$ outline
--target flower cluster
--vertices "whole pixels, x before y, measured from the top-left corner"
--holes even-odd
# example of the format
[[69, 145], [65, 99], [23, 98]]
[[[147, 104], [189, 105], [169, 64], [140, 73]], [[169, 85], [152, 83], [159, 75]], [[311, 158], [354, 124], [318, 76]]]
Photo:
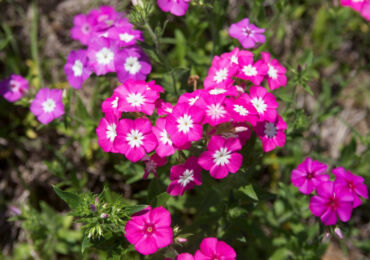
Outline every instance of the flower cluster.
[[157, 0], [158, 5], [160, 9], [164, 12], [169, 12], [174, 15], [177, 16], [184, 16], [188, 8], [188, 7], [190, 0], [175, 0], [177, 1], [169, 0]]
[[352, 210], [362, 204], [360, 197], [368, 199], [368, 189], [362, 177], [355, 175], [342, 167], [339, 167], [332, 170], [335, 180], [331, 182], [329, 174], [325, 174], [328, 168], [326, 164], [310, 159], [312, 158], [306, 158], [297, 168], [292, 171], [291, 180], [294, 186], [299, 187], [299, 190], [304, 194], [309, 195], [315, 190], [317, 194], [313, 196], [310, 201], [309, 207], [311, 211], [315, 216], [320, 217], [324, 225], [336, 225], [338, 216], [341, 221], [346, 222], [351, 218]]
[[368, 21], [370, 21], [370, 0], [342, 0], [340, 1], [341, 5], [350, 7], [351, 8], [357, 12], [358, 12]]
[[137, 45], [137, 41], [143, 41], [143, 36], [141, 31], [135, 30], [133, 26], [123, 14], [115, 11], [113, 7], [107, 6], [101, 6], [100, 8], [91, 10], [87, 15], [81, 14], [74, 17], [74, 26], [71, 30], [71, 37], [87, 47], [87, 50], [82, 49], [71, 52], [68, 57], [64, 68], [69, 84], [73, 87], [77, 89], [81, 88], [82, 84], [93, 72], [98, 76], [113, 72], [116, 73], [120, 82], [124, 82], [129, 79], [140, 80], [145, 80], [147, 74], [151, 73], [151, 65], [148, 58], [142, 49]]
[[[104, 151], [123, 154], [132, 162], [144, 161], [146, 167], [144, 179], [152, 172], [156, 176], [156, 168], [167, 163], [166, 157], [173, 155], [178, 150], [190, 149], [195, 141], [207, 147], [205, 151], [200, 150], [199, 158], [193, 156], [187, 159], [185, 163], [172, 166], [170, 177], [171, 183], [166, 191], [173, 196], [182, 195], [188, 190], [202, 183], [201, 174], [202, 169], [209, 171], [211, 176], [217, 179], [221, 179], [227, 177], [229, 173], [236, 173], [242, 165], [243, 157], [241, 153], [242, 147], [250, 137], [253, 129], [261, 140], [265, 152], [269, 152], [277, 146], [284, 146], [286, 124], [277, 112], [278, 104], [273, 94], [261, 85], [265, 79], [272, 90], [286, 85], [285, 68], [280, 65], [276, 59], [271, 59], [270, 53], [262, 53], [262, 58], [255, 63], [253, 53], [236, 48], [231, 52], [215, 57], [208, 74], [204, 81], [204, 89], [200, 89], [181, 95], [175, 105], [166, 102], [159, 97], [164, 93], [164, 89], [153, 81], [147, 82], [140, 80], [129, 79], [115, 89], [113, 95], [105, 100], [102, 104], [102, 110], [106, 116], [100, 120], [97, 130], [98, 142]], [[156, 122], [153, 127], [148, 116], [153, 116]], [[155, 110], [159, 117], [154, 117]]]

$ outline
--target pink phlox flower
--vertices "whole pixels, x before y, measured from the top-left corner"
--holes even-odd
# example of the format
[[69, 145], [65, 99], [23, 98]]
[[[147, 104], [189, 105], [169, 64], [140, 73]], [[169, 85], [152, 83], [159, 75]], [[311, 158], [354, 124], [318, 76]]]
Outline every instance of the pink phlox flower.
[[194, 256], [189, 253], [182, 253], [178, 255], [177, 255], [175, 259], [176, 260], [194, 260]]
[[182, 146], [189, 142], [201, 140], [203, 132], [202, 121], [205, 112], [195, 105], [191, 106], [186, 103], [178, 103], [174, 108], [172, 114], [167, 117], [166, 126], [166, 131], [170, 134], [172, 142], [177, 146]]
[[159, 93], [153, 90], [148, 86], [153, 83], [146, 83], [145, 81], [137, 80], [132, 80], [130, 79], [123, 84], [118, 87], [114, 90], [114, 94], [119, 97], [118, 104], [118, 110], [122, 112], [142, 112], [148, 115], [152, 115], [154, 111], [155, 107], [155, 102], [159, 97]]
[[153, 133], [156, 137], [158, 141], [158, 145], [156, 149], [156, 152], [159, 156], [164, 157], [174, 154], [175, 150], [176, 150], [174, 146], [170, 136], [166, 129], [166, 118], [158, 118], [156, 122], [155, 126], [153, 126]]
[[276, 118], [277, 114], [278, 103], [277, 103], [275, 98], [273, 94], [269, 93], [265, 88], [258, 86], [253, 86], [250, 90], [250, 95], [251, 102], [257, 111], [259, 116], [259, 120], [262, 121], [266, 120], [267, 121], [274, 122]]
[[169, 0], [157, 0], [158, 5], [160, 9], [164, 12], [169, 12], [174, 15], [177, 16], [182, 16], [186, 14], [190, 0], [175, 0], [177, 1]]
[[207, 238], [203, 239], [200, 245], [200, 250], [197, 250], [194, 256], [194, 260], [213, 260], [217, 259], [228, 260], [235, 260], [237, 255], [234, 249], [226, 243], [222, 241], [220, 241], [216, 238], [212, 237]]
[[26, 79], [19, 75], [12, 74], [11, 76], [5, 79], [0, 82], [0, 93], [4, 98], [5, 99], [10, 102], [15, 102], [22, 98], [28, 92], [29, 86], [28, 82]]
[[200, 156], [198, 160], [199, 165], [204, 169], [210, 171], [210, 175], [214, 178], [219, 179], [225, 178], [229, 173], [235, 173], [241, 168], [243, 158], [241, 154], [234, 152], [242, 149], [242, 147], [239, 138], [226, 138], [216, 135], [211, 137], [207, 147], [207, 151], [203, 152]]
[[254, 84], [259, 85], [263, 80], [268, 71], [268, 65], [264, 63], [261, 59], [255, 63], [254, 64], [253, 57], [249, 56], [240, 56], [239, 59], [239, 64], [240, 68], [237, 77], [242, 79], [251, 81]]
[[215, 96], [219, 95], [228, 96], [239, 96], [239, 92], [236, 86], [230, 85], [226, 86], [224, 86], [222, 87], [216, 86], [203, 90], [203, 95], [207, 95], [207, 94]]
[[231, 63], [229, 59], [224, 59], [217, 56], [213, 58], [213, 60], [207, 76], [204, 81], [204, 88], [206, 89], [214, 87], [224, 88], [224, 87], [228, 86], [233, 83], [233, 78], [232, 78], [236, 73], [239, 67], [234, 65], [236, 64]]
[[283, 66], [282, 67], [278, 61], [279, 60], [273, 59], [271, 61], [271, 56], [270, 54], [266, 52], [262, 52], [261, 54], [263, 62], [268, 65], [268, 70], [266, 76], [267, 80], [270, 90], [274, 90], [281, 87], [285, 87], [287, 83], [286, 70]]
[[64, 113], [64, 105], [62, 100], [63, 90], [57, 89], [43, 88], [39, 90], [31, 104], [30, 109], [31, 111], [37, 118], [42, 124], [47, 124], [53, 120], [63, 115]]
[[162, 99], [158, 99], [155, 104], [156, 105], [157, 113], [160, 116], [168, 115], [172, 113], [173, 109], [173, 105], [172, 104], [168, 102], [164, 102]]
[[133, 215], [130, 220], [126, 223], [125, 230], [125, 236], [129, 242], [134, 245], [136, 250], [140, 253], [144, 255], [149, 255], [155, 253], [158, 249], [166, 247], [172, 243], [173, 237], [173, 232], [171, 228], [171, 216], [168, 210], [162, 207], [152, 208], [149, 205], [146, 209]]
[[255, 26], [256, 25], [250, 23], [248, 18], [245, 18], [239, 22], [231, 25], [229, 29], [229, 35], [233, 38], [235, 38], [239, 40], [243, 47], [247, 49], [255, 47], [258, 43], [264, 43], [266, 39], [264, 35], [265, 29], [259, 28]]
[[360, 198], [361, 197], [368, 199], [368, 189], [365, 183], [364, 182], [364, 178], [360, 176], [355, 175], [351, 172], [347, 170], [346, 171], [343, 167], [339, 167], [332, 170], [332, 173], [336, 176], [335, 181], [335, 186], [338, 187], [348, 193], [352, 194], [354, 202], [353, 201], [353, 206], [354, 208], [359, 206], [363, 203], [362, 202]]
[[327, 182], [323, 182], [317, 186], [316, 191], [317, 195], [313, 196], [310, 201], [309, 208], [314, 215], [321, 218], [324, 225], [335, 225], [337, 222], [337, 218], [344, 222], [348, 222], [351, 217], [353, 206], [353, 196], [349, 193], [337, 186], [331, 181]]
[[128, 25], [119, 27], [115, 26], [109, 29], [108, 33], [108, 37], [117, 41], [119, 46], [122, 47], [126, 47], [131, 46], [137, 44], [137, 41], [142, 41], [144, 40], [142, 32], [138, 30], [134, 30], [132, 25], [128, 23]]
[[364, 6], [367, 1], [368, 3], [368, 0], [341, 0], [340, 3], [343, 6], [348, 6], [355, 10], [355, 11], [360, 12]]
[[191, 105], [189, 106], [198, 105], [201, 101], [203, 93], [204, 95], [204, 90], [197, 90], [190, 93], [185, 93], [180, 96], [178, 100], [177, 104], [185, 103]]
[[117, 94], [113, 94], [112, 97], [110, 97], [106, 99], [102, 102], [102, 112], [106, 114], [107, 113], [113, 113], [119, 118], [121, 117], [121, 113], [118, 109], [118, 104], [119, 98]]
[[186, 190], [190, 190], [194, 188], [195, 185], [202, 185], [201, 172], [202, 170], [198, 163], [198, 159], [194, 156], [188, 158], [184, 164], [172, 166], [171, 171], [170, 178], [171, 182], [167, 190], [168, 193], [173, 196], [182, 196]]
[[119, 81], [123, 83], [129, 79], [140, 80], [145, 80], [147, 76], [151, 71], [152, 67], [148, 57], [146, 55], [143, 50], [136, 46], [122, 49], [115, 57], [115, 62], [114, 60], [115, 68]]
[[300, 192], [304, 194], [311, 194], [320, 183], [329, 181], [329, 175], [324, 174], [327, 170], [327, 165], [322, 163], [318, 161], [313, 160], [308, 157], [292, 171], [291, 176], [291, 181], [294, 186], [298, 187]]
[[149, 153], [155, 149], [157, 145], [157, 140], [155, 136], [152, 132], [152, 127], [150, 121], [146, 118], [139, 118], [134, 120], [126, 119], [121, 119], [118, 124], [116, 131], [117, 135], [114, 141], [114, 148], [120, 153], [125, 155], [130, 161], [134, 162], [138, 161], [144, 157], [146, 153]]
[[160, 157], [158, 154], [154, 153], [154, 154], [149, 157], [150, 156], [145, 155], [142, 160], [145, 164], [145, 169], [143, 177], [143, 179], [147, 179], [148, 175], [152, 172], [154, 176], [157, 177], [157, 168], [165, 165], [168, 161], [166, 157]]
[[247, 122], [254, 126], [255, 126], [259, 118], [258, 115], [257, 111], [251, 102], [251, 100], [248, 94], [244, 93], [237, 98], [231, 98], [226, 100], [226, 108], [234, 122]]
[[95, 19], [95, 16], [90, 14], [87, 15], [81, 14], [74, 16], [74, 26], [71, 30], [71, 35], [72, 39], [80, 41], [83, 45], [87, 45], [94, 34], [95, 32], [97, 23]]
[[122, 14], [115, 11], [115, 9], [111, 6], [100, 6], [99, 9], [95, 9], [91, 10], [89, 14], [92, 16], [95, 21], [97, 30], [103, 31], [110, 28], [110, 27], [114, 26], [119, 19], [122, 19]]
[[92, 72], [90, 67], [88, 65], [87, 52], [84, 50], [78, 50], [76, 51], [71, 51], [67, 59], [67, 63], [65, 64], [64, 69], [67, 79], [69, 83], [73, 88], [80, 89], [84, 81], [90, 76]]
[[204, 117], [203, 122], [205, 124], [207, 123], [211, 125], [211, 126], [215, 126], [223, 123], [228, 122], [232, 119], [231, 118], [229, 114], [224, 105], [225, 97], [225, 95], [213, 95], [207, 93], [207, 94], [203, 95], [202, 103], [198, 106], [203, 109], [204, 113]]
[[94, 72], [99, 76], [106, 74], [110, 72], [115, 72], [115, 66], [114, 62], [119, 48], [116, 41], [107, 38], [99, 37], [95, 37], [90, 41], [88, 46], [87, 55], [89, 59], [89, 63]]
[[276, 119], [274, 122], [266, 121], [259, 122], [255, 128], [255, 130], [258, 136], [261, 140], [262, 142], [263, 150], [266, 152], [272, 151], [277, 146], [283, 147], [285, 145], [286, 137], [284, 131], [285, 130], [287, 129], [287, 125], [280, 115], [277, 115]]
[[117, 127], [119, 118], [116, 114], [109, 112], [105, 114], [105, 117], [101, 119], [97, 128], [96, 131], [98, 138], [98, 143], [101, 148], [106, 152], [110, 152], [115, 153], [119, 152], [115, 149], [114, 143], [115, 139], [117, 136]]

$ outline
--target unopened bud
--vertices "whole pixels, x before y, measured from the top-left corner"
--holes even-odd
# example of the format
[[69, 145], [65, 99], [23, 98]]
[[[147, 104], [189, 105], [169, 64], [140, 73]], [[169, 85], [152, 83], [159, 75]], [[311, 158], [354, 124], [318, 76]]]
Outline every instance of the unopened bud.
[[188, 240], [185, 238], [179, 237], [175, 239], [177, 240], [176, 241], [179, 243], [186, 243]]
[[105, 219], [109, 217], [109, 215], [105, 213], [102, 213], [100, 216], [101, 219]]
[[340, 228], [338, 227], [337, 226], [334, 230], [335, 234], [341, 239], [343, 239], [343, 235]]
[[9, 206], [9, 210], [13, 213], [18, 216], [19, 215], [21, 215], [21, 210], [18, 208], [13, 206]]
[[91, 211], [95, 213], [97, 210], [96, 206], [94, 204], [90, 204], [90, 207]]

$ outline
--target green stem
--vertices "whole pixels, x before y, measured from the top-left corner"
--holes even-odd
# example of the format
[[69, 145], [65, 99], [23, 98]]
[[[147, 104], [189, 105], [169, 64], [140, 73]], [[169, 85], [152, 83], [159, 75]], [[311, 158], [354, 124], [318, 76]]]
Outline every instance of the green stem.
[[34, 0], [32, 4], [32, 16], [31, 31], [30, 36], [31, 48], [31, 52], [32, 58], [36, 64], [37, 68], [37, 73], [39, 81], [39, 87], [43, 86], [43, 80], [40, 62], [38, 48], [38, 17], [37, 0]]

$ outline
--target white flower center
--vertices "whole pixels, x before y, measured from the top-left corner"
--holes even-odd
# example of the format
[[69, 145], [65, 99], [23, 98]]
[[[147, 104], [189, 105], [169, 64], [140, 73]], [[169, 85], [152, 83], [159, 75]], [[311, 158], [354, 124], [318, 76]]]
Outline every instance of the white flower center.
[[184, 187], [192, 181], [194, 180], [194, 171], [191, 169], [186, 169], [180, 177], [179, 176], [178, 183], [180, 184]]
[[213, 79], [213, 80], [217, 82], [215, 83], [220, 83], [225, 80], [227, 79], [228, 75], [228, 69], [226, 68], [223, 69], [220, 69], [220, 70], [216, 72], [216, 74]]
[[160, 134], [160, 140], [164, 145], [168, 145], [167, 144], [171, 146], [172, 145], [172, 141], [169, 136], [168, 132], [165, 130], [163, 130]]
[[238, 59], [239, 58], [235, 55], [234, 54], [231, 58], [231, 63], [239, 64]]
[[214, 120], [216, 119], [225, 117], [226, 112], [224, 108], [221, 104], [212, 104], [207, 107], [206, 114]]
[[10, 90], [13, 92], [20, 92], [21, 90], [20, 83], [16, 81], [12, 80], [11, 80], [9, 84], [10, 84]]
[[138, 130], [137, 129], [133, 129], [127, 134], [126, 139], [126, 140], [129, 144], [131, 148], [137, 148], [143, 145], [143, 141], [144, 137], [142, 133]]
[[242, 70], [243, 72], [246, 76], [255, 76], [257, 75], [257, 71], [255, 67], [250, 64], [249, 64], [245, 66], [244, 66]]
[[177, 125], [178, 131], [184, 133], [184, 134], [188, 133], [191, 128], [193, 128], [193, 121], [191, 117], [187, 114], [185, 114], [185, 115], [177, 119]]
[[113, 61], [114, 57], [114, 53], [109, 49], [105, 47], [100, 50], [100, 51], [96, 53], [96, 58], [98, 63], [102, 65], [107, 65], [111, 63]]
[[234, 111], [241, 115], [242, 116], [247, 116], [249, 113], [249, 111], [242, 106], [240, 105], [234, 105]]
[[118, 106], [119, 97], [117, 97], [111, 102], [112, 108], [116, 109]]
[[135, 37], [134, 36], [125, 32], [126, 33], [120, 34], [119, 35], [120, 40], [125, 42], [127, 43], [131, 41], [133, 41], [131, 40]]
[[217, 95], [225, 93], [227, 91], [224, 89], [219, 88], [215, 88], [211, 90], [210, 89], [209, 94], [213, 95]]
[[276, 125], [275, 127], [274, 123], [270, 122], [266, 122], [265, 124], [265, 128], [264, 132], [265, 134], [268, 138], [272, 138], [276, 136], [277, 130]]
[[191, 106], [195, 104], [199, 98], [199, 96], [194, 96], [196, 97], [191, 98], [188, 100], [189, 104], [190, 106], [191, 104]]
[[141, 70], [142, 66], [138, 60], [138, 58], [136, 57], [128, 57], [125, 62], [124, 67], [125, 70], [129, 72], [129, 74], [134, 75], [138, 73]]
[[50, 98], [47, 99], [47, 100], [42, 103], [42, 107], [45, 113], [48, 113], [53, 112], [56, 106], [56, 104], [54, 100]]
[[264, 101], [261, 97], [256, 97], [258, 98], [253, 98], [251, 101], [253, 105], [256, 109], [259, 114], [264, 114], [265, 110], [266, 112], [267, 107], [266, 103]]
[[76, 60], [73, 66], [72, 67], [73, 72], [75, 77], [78, 77], [82, 75], [83, 69], [83, 65], [81, 61], [80, 60]]
[[214, 160], [213, 160], [217, 167], [218, 166], [224, 166], [228, 164], [231, 157], [231, 153], [226, 147], [222, 147], [213, 154], [213, 156]]
[[274, 67], [269, 64], [268, 63], [268, 68], [269, 68], [268, 72], [268, 76], [273, 79], [277, 79], [277, 71]]
[[130, 93], [126, 99], [128, 103], [132, 106], [137, 107], [142, 106], [146, 101], [145, 97], [140, 93]]
[[246, 27], [242, 29], [243, 34], [246, 36], [251, 36], [255, 33], [248, 27]]
[[172, 113], [173, 109], [172, 107], [166, 107], [164, 110], [168, 113]]
[[106, 139], [107, 139], [112, 143], [115, 139], [116, 135], [117, 137], [116, 128], [116, 124], [112, 123], [113, 124], [108, 125], [106, 129]]

